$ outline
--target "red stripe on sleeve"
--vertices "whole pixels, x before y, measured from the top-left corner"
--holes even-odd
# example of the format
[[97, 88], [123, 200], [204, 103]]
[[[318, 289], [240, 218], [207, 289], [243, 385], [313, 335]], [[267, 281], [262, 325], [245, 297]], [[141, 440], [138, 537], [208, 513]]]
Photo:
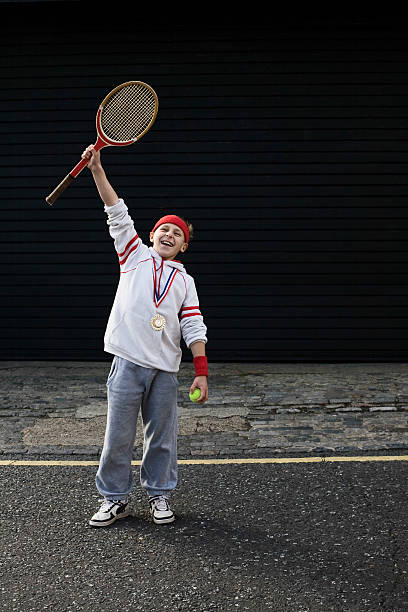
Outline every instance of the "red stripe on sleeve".
[[197, 316], [201, 316], [201, 312], [199, 310], [198, 312], [187, 314], [182, 315], [180, 319], [181, 320], [188, 317]]
[[138, 234], [136, 234], [128, 243], [125, 248], [123, 252], [122, 253], [118, 253], [118, 257], [122, 257], [126, 252], [129, 247], [138, 239]]
[[126, 262], [130, 254], [137, 249], [139, 245], [138, 244], [136, 245], [130, 249], [126, 256], [126, 257], [121, 260], [119, 260], [119, 264], [122, 265]]
[[199, 308], [199, 306], [194, 306], [190, 307], [186, 307], [182, 308], [182, 311], [193, 310], [198, 310]]

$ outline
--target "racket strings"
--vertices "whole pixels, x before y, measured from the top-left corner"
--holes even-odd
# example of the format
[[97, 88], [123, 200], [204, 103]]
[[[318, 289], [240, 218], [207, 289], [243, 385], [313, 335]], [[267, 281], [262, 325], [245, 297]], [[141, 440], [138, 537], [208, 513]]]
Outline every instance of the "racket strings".
[[139, 84], [127, 85], [120, 89], [108, 100], [101, 113], [101, 126], [107, 137], [114, 141], [123, 142], [135, 139], [143, 133], [149, 126], [155, 115], [157, 102], [154, 95], [150, 89], [143, 85]]
[[109, 136], [117, 140], [128, 140], [137, 137], [148, 125], [154, 112], [155, 104], [154, 98], [149, 89], [139, 86], [127, 86], [118, 91], [108, 102], [105, 108], [105, 112], [102, 118], [102, 126]]

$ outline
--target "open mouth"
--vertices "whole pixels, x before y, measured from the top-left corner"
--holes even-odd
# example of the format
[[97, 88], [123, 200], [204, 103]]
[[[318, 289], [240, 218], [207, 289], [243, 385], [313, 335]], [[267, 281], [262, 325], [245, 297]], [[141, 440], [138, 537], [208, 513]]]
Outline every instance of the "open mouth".
[[175, 246], [174, 245], [167, 241], [161, 241], [161, 244], [165, 246], [171, 247]]

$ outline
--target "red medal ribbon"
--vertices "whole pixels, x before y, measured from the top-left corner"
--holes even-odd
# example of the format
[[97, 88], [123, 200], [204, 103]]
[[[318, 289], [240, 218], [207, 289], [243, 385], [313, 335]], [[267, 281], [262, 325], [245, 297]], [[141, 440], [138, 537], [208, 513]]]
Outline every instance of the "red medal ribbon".
[[154, 272], [154, 302], [157, 307], [162, 303], [167, 296], [178, 271], [176, 268], [173, 268], [172, 272], [171, 272], [161, 295], [159, 294], [160, 290], [161, 280], [163, 272], [164, 266], [164, 260], [162, 259], [160, 270], [160, 276], [157, 284], [157, 271], [154, 260], [153, 258]]

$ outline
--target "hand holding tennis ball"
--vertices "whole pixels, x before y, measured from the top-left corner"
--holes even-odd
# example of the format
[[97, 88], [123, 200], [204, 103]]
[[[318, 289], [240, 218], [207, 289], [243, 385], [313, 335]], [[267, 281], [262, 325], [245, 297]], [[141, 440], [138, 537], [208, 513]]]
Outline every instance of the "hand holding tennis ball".
[[190, 400], [195, 403], [197, 403], [201, 395], [201, 391], [199, 388], [195, 388], [193, 393], [189, 393]]
[[201, 405], [205, 403], [208, 399], [208, 389], [207, 376], [201, 375], [203, 376], [196, 376], [190, 388], [189, 393], [190, 400], [194, 403], [198, 403]]

